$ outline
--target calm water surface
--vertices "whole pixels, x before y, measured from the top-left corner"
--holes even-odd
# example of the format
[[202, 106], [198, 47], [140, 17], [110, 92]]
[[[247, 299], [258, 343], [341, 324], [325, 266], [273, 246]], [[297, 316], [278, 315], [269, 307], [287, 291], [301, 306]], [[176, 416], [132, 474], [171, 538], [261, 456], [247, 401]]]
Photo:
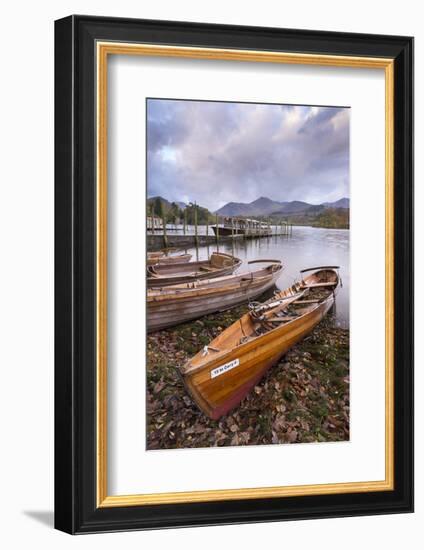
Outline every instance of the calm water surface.
[[[342, 280], [342, 285], [338, 290], [334, 312], [334, 316], [336, 324], [345, 328], [349, 327], [349, 289], [350, 285], [349, 276], [349, 230], [330, 229], [294, 226], [291, 236], [274, 236], [266, 238], [247, 240], [242, 239], [219, 244], [219, 251], [235, 255], [244, 262], [238, 272], [257, 268], [254, 263], [250, 268], [246, 262], [256, 259], [278, 259], [283, 261], [284, 269], [277, 282], [277, 288], [282, 289], [288, 287], [295, 281], [299, 279], [299, 271], [309, 267], [331, 265], [340, 265], [339, 273]], [[217, 250], [217, 245], [186, 249], [193, 255], [193, 260], [207, 259], [213, 251]]]

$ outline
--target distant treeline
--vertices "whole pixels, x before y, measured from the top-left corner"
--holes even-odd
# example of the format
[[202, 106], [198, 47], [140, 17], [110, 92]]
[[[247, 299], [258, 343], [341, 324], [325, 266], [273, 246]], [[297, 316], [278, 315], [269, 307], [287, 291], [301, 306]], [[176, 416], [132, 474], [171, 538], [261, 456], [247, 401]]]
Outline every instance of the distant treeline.
[[210, 213], [208, 209], [198, 205], [196, 206], [191, 202], [182, 209], [177, 203], [168, 201], [160, 197], [155, 197], [147, 200], [148, 215], [154, 215], [165, 219], [167, 223], [181, 223], [185, 219], [187, 224], [192, 225], [195, 223], [195, 210], [197, 207], [197, 223], [200, 225], [205, 225], [209, 220], [209, 223], [214, 222], [216, 218], [215, 214]]
[[313, 224], [313, 226], [318, 227], [345, 229], [349, 229], [349, 216], [350, 210], [343, 208], [328, 208], [319, 214]]
[[282, 222], [286, 222], [293, 225], [298, 225], [316, 227], [342, 229], [349, 229], [349, 209], [345, 208], [326, 208], [318, 207], [315, 209], [310, 209], [306, 212], [292, 213], [287, 216], [283, 216], [272, 214], [269, 216], [256, 216], [255, 219], [268, 223], [278, 225]]
[[303, 225], [315, 227], [342, 229], [349, 229], [349, 218], [350, 210], [345, 208], [326, 208], [326, 209], [306, 215], [303, 213], [290, 215], [290, 223], [297, 225]]
[[[279, 216], [275, 215], [265, 216], [255, 216], [255, 219], [266, 223], [270, 222], [277, 225], [283, 222], [295, 225], [303, 225], [315, 227], [345, 229], [349, 229], [349, 214], [350, 210], [347, 208], [329, 208], [317, 207], [306, 212], [293, 213], [288, 216]], [[216, 222], [216, 215], [210, 212], [207, 208], [191, 203], [182, 207], [175, 202], [170, 202], [158, 196], [147, 199], [147, 211], [148, 215], [154, 215], [166, 220], [166, 223], [183, 223], [184, 216], [187, 224], [194, 225], [195, 221], [195, 210], [197, 207], [197, 224], [204, 225], [208, 222], [212, 224]], [[240, 219], [244, 216], [238, 216]]]

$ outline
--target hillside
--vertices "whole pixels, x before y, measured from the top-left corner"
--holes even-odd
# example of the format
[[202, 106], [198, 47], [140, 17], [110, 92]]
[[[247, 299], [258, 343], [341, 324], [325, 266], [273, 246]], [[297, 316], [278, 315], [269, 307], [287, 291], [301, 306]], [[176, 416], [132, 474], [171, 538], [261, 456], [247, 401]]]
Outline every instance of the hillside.
[[302, 201], [289, 201], [281, 202], [272, 200], [266, 197], [261, 197], [250, 203], [229, 202], [225, 205], [215, 212], [219, 215], [229, 217], [249, 217], [272, 216], [286, 216], [296, 214], [305, 213], [310, 210], [311, 213], [328, 208], [349, 208], [349, 198], [342, 198], [335, 202], [328, 202], [317, 205], [315, 205]]
[[350, 203], [349, 199], [344, 197], [345, 198], [342, 198], [337, 201], [330, 203], [332, 202], [327, 202], [323, 203], [324, 206], [336, 208], [345, 208], [345, 209], [350, 207]]
[[292, 224], [297, 225], [304, 225], [316, 227], [334, 228], [341, 229], [349, 229], [349, 220], [350, 210], [345, 208], [333, 208], [321, 206], [312, 207], [306, 211], [290, 215], [289, 219]]
[[261, 197], [250, 203], [246, 203], [230, 202], [225, 205], [215, 212], [217, 214], [223, 216], [230, 217], [257, 216], [266, 215], [280, 208], [281, 208], [282, 203], [277, 202], [265, 197]]
[[349, 229], [349, 209], [338, 207], [340, 208], [330, 208], [326, 209], [318, 215], [313, 223], [313, 226], [318, 227], [334, 228], [345, 229]]

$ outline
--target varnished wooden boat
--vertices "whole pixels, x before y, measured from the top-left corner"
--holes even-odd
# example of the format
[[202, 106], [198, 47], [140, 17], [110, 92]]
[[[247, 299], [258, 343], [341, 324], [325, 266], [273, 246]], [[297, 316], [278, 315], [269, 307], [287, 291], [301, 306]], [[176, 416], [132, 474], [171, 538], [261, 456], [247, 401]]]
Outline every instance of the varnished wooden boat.
[[147, 266], [159, 264], [168, 264], [185, 263], [190, 261], [193, 255], [189, 254], [165, 255], [165, 253], [153, 252], [149, 252], [147, 256]]
[[234, 323], [191, 359], [180, 370], [185, 384], [189, 392], [201, 410], [212, 419], [218, 419], [236, 406], [259, 381], [270, 367], [277, 363], [282, 356], [295, 344], [306, 336], [322, 319], [333, 305], [339, 280], [337, 270], [333, 267], [315, 268], [314, 272], [289, 288], [276, 294], [273, 299], [261, 304], [254, 304], [250, 311]]
[[148, 288], [155, 288], [176, 284], [193, 282], [199, 280], [219, 277], [233, 273], [241, 264], [241, 260], [233, 256], [227, 254], [215, 252], [211, 256], [209, 260], [194, 262], [182, 263], [166, 265], [165, 263], [147, 267], [147, 284]]
[[253, 271], [243, 273], [239, 275], [231, 275], [170, 286], [160, 289], [148, 289], [147, 296], [147, 326], [149, 332], [165, 328], [200, 317], [207, 314], [231, 308], [259, 296], [274, 286], [283, 268], [280, 260], [257, 260], [248, 263], [252, 264], [265, 263], [270, 264]]

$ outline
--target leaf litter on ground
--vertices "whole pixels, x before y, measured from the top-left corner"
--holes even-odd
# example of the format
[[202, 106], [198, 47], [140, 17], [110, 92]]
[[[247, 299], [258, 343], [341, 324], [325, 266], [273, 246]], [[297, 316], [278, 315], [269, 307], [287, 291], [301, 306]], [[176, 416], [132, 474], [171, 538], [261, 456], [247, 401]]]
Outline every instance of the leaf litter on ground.
[[211, 420], [201, 412], [186, 391], [177, 369], [245, 312], [246, 305], [233, 310], [206, 316], [201, 319], [147, 335], [147, 450], [242, 445], [345, 441], [349, 440], [349, 330], [335, 326], [331, 313], [303, 340], [295, 346], [273, 367], [235, 409], [217, 421]]

